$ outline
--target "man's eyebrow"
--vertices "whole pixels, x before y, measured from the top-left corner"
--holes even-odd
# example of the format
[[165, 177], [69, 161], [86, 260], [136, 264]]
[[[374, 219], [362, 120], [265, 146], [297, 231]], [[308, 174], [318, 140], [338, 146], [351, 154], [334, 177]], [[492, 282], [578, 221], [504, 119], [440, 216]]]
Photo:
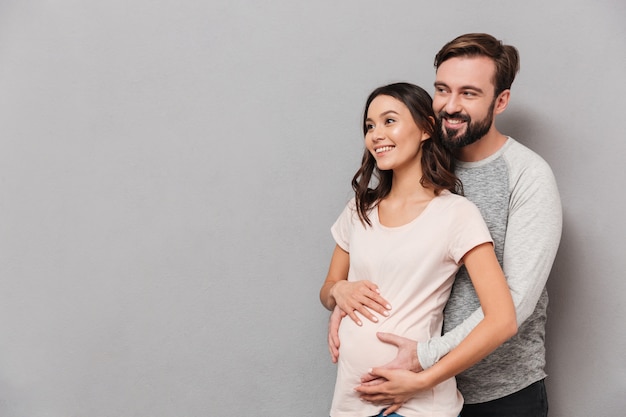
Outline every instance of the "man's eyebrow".
[[[484, 92], [481, 88], [471, 85], [465, 85], [460, 87], [460, 90], [472, 90], [482, 94]], [[440, 81], [436, 81], [434, 84], [435, 87], [445, 87], [449, 88], [449, 86], [445, 83]]]
[[471, 85], [461, 86], [461, 90], [471, 90], [475, 91], [479, 93], [483, 93], [484, 92], [481, 88], [474, 86]]

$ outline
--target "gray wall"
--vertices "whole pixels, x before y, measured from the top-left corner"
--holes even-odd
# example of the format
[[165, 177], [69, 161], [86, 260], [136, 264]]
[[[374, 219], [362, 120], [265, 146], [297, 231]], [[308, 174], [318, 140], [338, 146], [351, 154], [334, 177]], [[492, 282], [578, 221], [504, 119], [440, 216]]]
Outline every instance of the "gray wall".
[[317, 299], [333, 245], [328, 229], [350, 195], [349, 181], [358, 164], [362, 145], [359, 120], [365, 96], [378, 85], [406, 79], [432, 89], [434, 54], [445, 42], [464, 32], [485, 31], [519, 47], [523, 67], [513, 89], [511, 106], [498, 122], [500, 129], [539, 152], [552, 165], [561, 189], [565, 218], [563, 240], [549, 284], [551, 298], [548, 335], [549, 385], [552, 417], [622, 416], [626, 389], [625, 279], [626, 262], [623, 179], [626, 42], [626, 8], [622, 0], [390, 2], [354, 0], [329, 1], [135, 0], [84, 1], [0, 0], [0, 415], [12, 417], [81, 416], [327, 415], [335, 375], [325, 344], [327, 314]]

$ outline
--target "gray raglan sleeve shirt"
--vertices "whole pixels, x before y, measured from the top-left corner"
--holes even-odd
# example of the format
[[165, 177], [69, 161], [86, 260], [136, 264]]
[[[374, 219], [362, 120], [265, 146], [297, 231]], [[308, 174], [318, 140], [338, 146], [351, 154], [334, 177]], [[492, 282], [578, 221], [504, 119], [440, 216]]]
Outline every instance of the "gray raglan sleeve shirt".
[[[533, 312], [548, 278], [560, 241], [562, 225], [562, 212], [559, 194], [554, 176], [548, 164], [537, 155], [509, 138], [510, 146], [506, 146], [499, 157], [503, 159], [508, 171], [509, 210], [505, 228], [506, 232], [501, 262], [515, 305], [518, 325], [522, 324]], [[484, 317], [480, 307], [460, 324], [442, 336], [418, 344], [418, 358], [423, 368], [427, 369], [460, 344], [463, 340]], [[489, 204], [490, 196], [477, 194], [469, 197], [479, 208], [483, 205]], [[483, 214], [489, 225], [488, 214]], [[481, 181], [490, 181], [482, 175]]]

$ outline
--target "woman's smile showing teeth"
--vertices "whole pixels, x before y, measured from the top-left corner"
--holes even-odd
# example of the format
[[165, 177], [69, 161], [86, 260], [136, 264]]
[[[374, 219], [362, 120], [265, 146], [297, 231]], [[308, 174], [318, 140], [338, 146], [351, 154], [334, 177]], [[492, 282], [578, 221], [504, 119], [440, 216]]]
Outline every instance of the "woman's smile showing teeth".
[[389, 151], [395, 148], [395, 146], [384, 146], [375, 149], [376, 154], [378, 154]]

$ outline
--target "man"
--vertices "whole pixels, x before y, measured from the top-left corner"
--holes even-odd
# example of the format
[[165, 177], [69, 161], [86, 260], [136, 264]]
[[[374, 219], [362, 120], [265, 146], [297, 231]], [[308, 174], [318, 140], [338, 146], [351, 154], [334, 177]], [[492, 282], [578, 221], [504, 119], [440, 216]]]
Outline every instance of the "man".
[[[560, 241], [562, 222], [560, 199], [553, 174], [546, 162], [526, 147], [499, 132], [495, 125], [495, 116], [502, 113], [508, 105], [511, 85], [519, 68], [518, 50], [486, 34], [465, 34], [446, 44], [435, 57], [436, 76], [433, 106], [443, 141], [455, 154], [457, 161], [456, 173], [463, 182], [465, 195], [478, 206], [494, 239], [496, 253], [505, 273], [515, 304], [519, 327], [518, 334], [482, 360], [457, 376], [458, 387], [466, 400], [461, 417], [483, 416], [546, 416], [548, 408], [544, 382], [546, 309], [548, 300], [545, 285]], [[419, 343], [394, 335], [380, 334], [379, 339], [398, 346], [398, 358], [381, 368], [374, 368], [357, 389], [365, 400], [378, 404], [391, 404], [387, 413], [397, 410], [404, 401], [414, 394], [408, 387], [406, 369], [416, 372], [430, 367], [458, 345], [482, 317], [480, 305], [465, 269], [461, 268], [456, 278], [452, 293], [445, 310], [444, 335]], [[329, 345], [334, 361], [338, 352], [339, 341], [337, 334], [339, 315], [337, 311], [330, 318]], [[374, 292], [357, 310], [361, 312], [367, 308], [380, 313], [386, 310], [383, 295]], [[367, 312], [364, 316], [371, 319], [371, 312]]]

